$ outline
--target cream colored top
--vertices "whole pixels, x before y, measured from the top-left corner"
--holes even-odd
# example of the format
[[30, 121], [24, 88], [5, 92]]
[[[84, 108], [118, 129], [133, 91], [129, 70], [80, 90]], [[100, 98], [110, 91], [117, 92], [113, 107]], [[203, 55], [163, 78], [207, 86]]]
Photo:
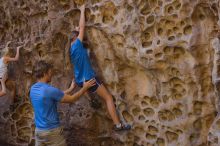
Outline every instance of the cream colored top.
[[3, 60], [3, 56], [0, 60], [0, 78], [3, 78], [6, 73], [7, 75], [7, 68], [8, 64], [5, 64]]

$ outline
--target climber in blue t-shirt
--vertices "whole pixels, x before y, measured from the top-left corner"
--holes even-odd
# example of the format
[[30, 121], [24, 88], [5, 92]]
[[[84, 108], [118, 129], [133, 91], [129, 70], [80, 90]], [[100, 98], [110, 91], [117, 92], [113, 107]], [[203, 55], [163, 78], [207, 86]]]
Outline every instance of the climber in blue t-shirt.
[[85, 5], [81, 6], [81, 12], [79, 24], [79, 31], [73, 31], [71, 35], [71, 41], [70, 54], [71, 62], [74, 66], [74, 72], [75, 80], [76, 84], [80, 87], [83, 87], [83, 82], [89, 80], [93, 78], [96, 80], [96, 85], [93, 86], [88, 89], [88, 91], [93, 93], [95, 92], [101, 97], [105, 100], [107, 107], [109, 113], [115, 125], [114, 128], [116, 131], [121, 130], [127, 130], [131, 129], [131, 126], [127, 124], [122, 124], [119, 119], [118, 115], [117, 115], [115, 106], [113, 100], [112, 96], [107, 90], [103, 84], [99, 81], [93, 69], [88, 55], [87, 50], [83, 45], [82, 43], [84, 35], [85, 25]]

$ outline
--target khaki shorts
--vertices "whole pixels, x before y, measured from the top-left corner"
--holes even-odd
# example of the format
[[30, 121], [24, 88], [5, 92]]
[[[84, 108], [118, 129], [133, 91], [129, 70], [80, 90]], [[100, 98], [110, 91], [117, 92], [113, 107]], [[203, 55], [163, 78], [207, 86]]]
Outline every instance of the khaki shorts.
[[67, 146], [66, 141], [63, 135], [63, 128], [61, 127], [57, 127], [59, 128], [55, 128], [50, 130], [40, 130], [36, 128], [35, 131], [35, 146]]

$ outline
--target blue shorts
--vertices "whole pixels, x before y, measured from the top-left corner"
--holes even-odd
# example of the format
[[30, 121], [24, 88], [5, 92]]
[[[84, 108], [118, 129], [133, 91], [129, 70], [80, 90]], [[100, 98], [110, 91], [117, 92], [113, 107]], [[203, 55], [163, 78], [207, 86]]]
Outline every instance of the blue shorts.
[[[88, 91], [92, 93], [97, 92], [95, 91], [99, 88], [98, 87], [103, 83], [96, 77], [95, 76], [96, 84], [88, 89]], [[83, 82], [79, 82], [81, 83], [76, 83], [77, 85], [78, 86], [82, 88], [83, 86]], [[88, 81], [87, 79], [86, 81]]]

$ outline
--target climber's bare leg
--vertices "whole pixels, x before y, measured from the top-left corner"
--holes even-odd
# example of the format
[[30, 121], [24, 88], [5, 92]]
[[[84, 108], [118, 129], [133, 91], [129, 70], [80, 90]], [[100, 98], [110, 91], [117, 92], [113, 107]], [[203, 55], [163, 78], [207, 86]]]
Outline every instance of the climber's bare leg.
[[119, 118], [116, 112], [116, 109], [114, 104], [112, 95], [108, 92], [104, 85], [103, 84], [101, 85], [97, 88], [96, 93], [105, 100], [107, 107], [109, 113], [115, 125], [119, 124], [120, 122]]
[[1, 79], [0, 81], [1, 83], [1, 87], [0, 96], [2, 96], [6, 95], [6, 87], [5, 82], [6, 80], [5, 79]]

